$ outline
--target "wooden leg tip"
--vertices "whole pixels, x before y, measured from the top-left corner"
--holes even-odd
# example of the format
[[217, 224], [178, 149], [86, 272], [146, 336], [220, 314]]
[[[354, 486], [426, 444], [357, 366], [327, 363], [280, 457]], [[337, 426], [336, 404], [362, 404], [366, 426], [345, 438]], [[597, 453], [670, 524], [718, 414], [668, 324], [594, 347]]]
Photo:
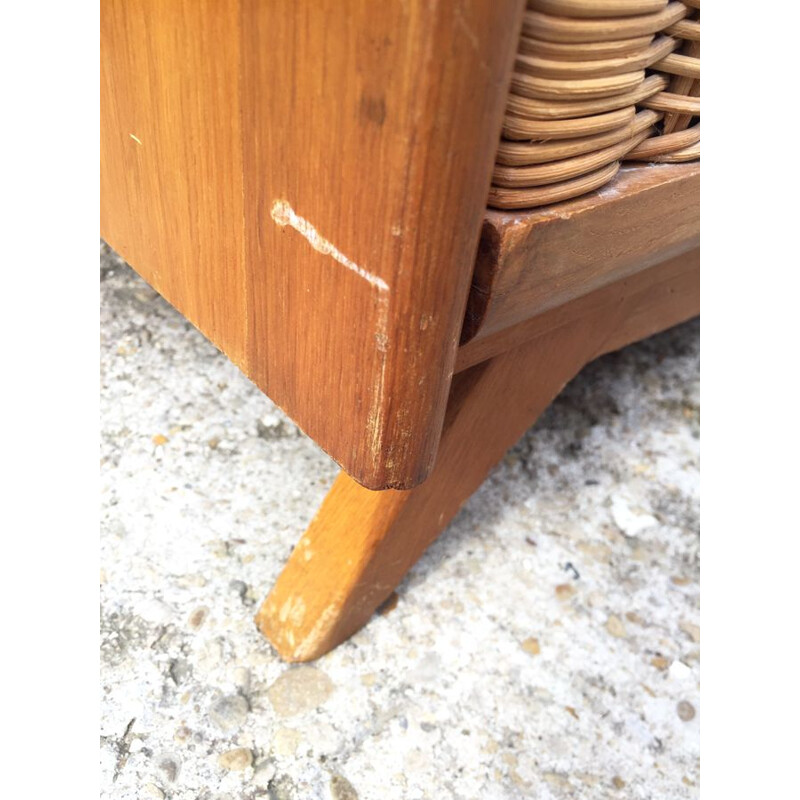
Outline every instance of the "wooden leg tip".
[[334, 615], [322, 615], [310, 629], [303, 625], [304, 615], [304, 605], [301, 597], [290, 598], [280, 605], [270, 596], [265, 600], [254, 619], [258, 628], [284, 661], [292, 663], [313, 661], [325, 654], [338, 644], [338, 640], [332, 640], [332, 625]]

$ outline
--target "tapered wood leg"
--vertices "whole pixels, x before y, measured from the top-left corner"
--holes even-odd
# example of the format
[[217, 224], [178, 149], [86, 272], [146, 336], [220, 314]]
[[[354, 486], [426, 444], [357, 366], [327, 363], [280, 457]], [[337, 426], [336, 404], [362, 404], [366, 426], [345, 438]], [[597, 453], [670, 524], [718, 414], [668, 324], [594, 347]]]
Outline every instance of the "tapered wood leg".
[[456, 375], [452, 386], [440, 448], [434, 470], [426, 482], [410, 491], [369, 491], [341, 473], [256, 617], [257, 625], [286, 661], [309, 661], [327, 652], [362, 627], [495, 465], [567, 383], [591, 358], [698, 314], [697, 257], [691, 262], [682, 257], [651, 268], [635, 280], [599, 291], [594, 303], [584, 303], [573, 316], [561, 309], [528, 341]]

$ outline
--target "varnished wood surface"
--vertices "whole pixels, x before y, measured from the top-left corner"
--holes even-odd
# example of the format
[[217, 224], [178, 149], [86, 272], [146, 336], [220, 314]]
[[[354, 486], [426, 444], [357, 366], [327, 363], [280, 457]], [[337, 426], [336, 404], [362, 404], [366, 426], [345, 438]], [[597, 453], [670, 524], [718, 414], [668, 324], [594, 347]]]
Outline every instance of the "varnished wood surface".
[[341, 473], [256, 617], [257, 624], [286, 661], [306, 661], [319, 657], [359, 629], [485, 478], [486, 474], [584, 364], [598, 355], [697, 315], [699, 307], [699, 277], [697, 260], [685, 255], [648, 269], [565, 305], [560, 320], [548, 319], [513, 348], [457, 374], [452, 386], [438, 460], [429, 480], [411, 491], [369, 492]]
[[437, 448], [523, 9], [522, 0], [479, 0], [374, 4], [363, 0], [305, 0], [283, 3], [252, 0], [103, 0], [101, 7], [101, 233], [134, 268], [219, 347], [355, 479], [372, 488], [412, 487], [427, 476]]
[[100, 158], [101, 234], [144, 278], [248, 374], [246, 301], [248, 279], [243, 258], [244, 236], [243, 174], [238, 77], [241, 54], [237, 3], [232, 0], [181, 2], [154, 0], [103, 0], [101, 7], [101, 101]]
[[699, 239], [699, 162], [686, 164], [623, 166], [613, 182], [591, 194], [543, 208], [516, 212], [486, 211], [462, 340], [490, 336], [642, 269], [698, 247]]
[[[612, 312], [614, 308], [631, 295], [641, 296], [646, 290], [651, 303], [637, 305], [637, 316], [631, 315], [635, 322], [621, 321], [619, 330], [627, 331], [632, 324], [640, 339], [656, 333], [661, 329], [658, 313], [652, 317], [652, 326], [648, 326], [647, 321], [639, 319], [639, 309], [649, 308], [653, 302], [667, 310], [663, 312], [669, 316], [670, 304], [677, 304], [678, 309], [691, 307], [695, 310], [690, 316], [699, 315], [699, 290], [698, 281], [700, 262], [699, 247], [647, 269], [641, 270], [574, 299], [563, 305], [550, 309], [522, 322], [487, 335], [479, 335], [460, 347], [456, 364], [456, 372], [460, 372], [509, 350], [515, 349], [549, 331], [571, 325], [581, 316]], [[637, 336], [631, 335], [621, 342], [602, 351], [606, 352], [636, 340]], [[651, 272], [657, 266], [657, 273]]]

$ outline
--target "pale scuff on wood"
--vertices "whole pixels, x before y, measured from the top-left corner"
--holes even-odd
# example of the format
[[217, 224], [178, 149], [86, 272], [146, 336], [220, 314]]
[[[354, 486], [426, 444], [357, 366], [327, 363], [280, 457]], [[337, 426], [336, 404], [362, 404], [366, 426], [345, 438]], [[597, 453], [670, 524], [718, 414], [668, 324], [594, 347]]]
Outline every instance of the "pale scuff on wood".
[[312, 628], [299, 644], [295, 645], [294, 639], [290, 644], [294, 649], [292, 656], [294, 660], [303, 661], [309, 660], [319, 653], [321, 643], [325, 636], [329, 634], [331, 626], [337, 621], [341, 611], [341, 603], [337, 604], [334, 603], [325, 608], [320, 614], [316, 622]]
[[381, 412], [383, 408], [389, 343], [387, 334], [388, 320], [388, 297], [385, 293], [389, 291], [389, 286], [383, 279], [360, 266], [345, 255], [328, 240], [322, 236], [308, 220], [297, 214], [287, 200], [277, 199], [272, 203], [271, 216], [274, 222], [282, 227], [289, 226], [301, 234], [315, 250], [329, 256], [364, 279], [381, 293], [377, 301], [378, 310], [375, 339], [380, 359], [380, 374], [372, 389], [371, 406], [367, 421], [367, 433], [374, 464], [378, 465], [382, 456], [383, 438], [384, 430], [381, 418]]
[[296, 213], [288, 202], [278, 199], [273, 202], [271, 213], [272, 218], [280, 227], [290, 226], [301, 234], [311, 245], [317, 251], [330, 256], [335, 260], [360, 276], [381, 291], [389, 291], [389, 286], [383, 279], [358, 265], [342, 253], [330, 242], [319, 234], [315, 227], [307, 220]]

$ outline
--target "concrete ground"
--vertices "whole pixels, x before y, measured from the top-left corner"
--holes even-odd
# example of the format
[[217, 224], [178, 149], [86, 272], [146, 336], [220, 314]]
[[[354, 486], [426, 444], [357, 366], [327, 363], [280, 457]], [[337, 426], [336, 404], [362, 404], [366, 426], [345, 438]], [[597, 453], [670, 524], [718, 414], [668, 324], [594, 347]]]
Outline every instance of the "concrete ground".
[[202, 336], [109, 250], [101, 245], [101, 777], [103, 798], [334, 800], [573, 798], [694, 798], [699, 796], [699, 324], [690, 322], [589, 365], [511, 451], [398, 589], [398, 604], [335, 651], [309, 666], [285, 666], [253, 626], [252, 615], [336, 475], [336, 466]]

